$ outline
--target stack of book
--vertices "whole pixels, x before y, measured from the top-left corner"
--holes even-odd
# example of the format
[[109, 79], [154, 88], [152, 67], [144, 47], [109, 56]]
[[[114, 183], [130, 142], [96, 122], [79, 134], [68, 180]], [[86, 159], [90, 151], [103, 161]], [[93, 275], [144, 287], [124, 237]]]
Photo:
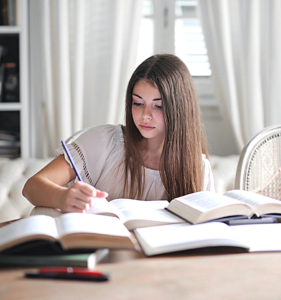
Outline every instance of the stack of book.
[[25, 253], [20, 253], [0, 254], [0, 267], [9, 267], [13, 266], [20, 267], [43, 267], [47, 266], [70, 267], [86, 268], [91, 270], [96, 268], [96, 265], [104, 259], [108, 255], [109, 251], [108, 249], [99, 249], [81, 253], [63, 253], [59, 254], [50, 252], [42, 254], [41, 252], [33, 253], [29, 251]]
[[15, 26], [17, 22], [16, 20], [17, 16], [16, 11], [16, 0], [0, 0], [0, 25], [3, 26]]
[[[30, 254], [33, 250], [39, 255], [41, 249], [46, 249], [46, 243], [58, 254], [83, 253], [90, 253], [99, 249], [130, 249], [136, 251], [143, 251], [147, 256], [192, 249], [211, 247], [238, 247], [248, 252], [269, 251], [281, 251], [281, 239], [279, 234], [281, 230], [281, 223], [274, 223], [281, 215], [281, 201], [263, 196], [248, 191], [229, 191], [224, 195], [208, 192], [200, 192], [177, 198], [171, 201], [141, 201], [129, 199], [117, 199], [109, 202], [105, 199], [101, 199], [86, 213], [69, 213], [63, 214], [56, 209], [35, 207], [30, 217], [19, 220], [0, 228], [0, 267], [1, 265], [1, 256], [7, 255], [3, 259], [8, 261], [8, 255], [18, 255], [24, 252]], [[238, 222], [244, 225], [230, 225], [231, 221]]]
[[2, 102], [3, 94], [4, 78], [4, 67], [3, 58], [6, 51], [6, 48], [2, 45], [0, 45], [0, 102]]
[[9, 132], [4, 131], [0, 131], [0, 157], [2, 157], [15, 158], [20, 156], [20, 143], [18, 140], [18, 139], [17, 135]]

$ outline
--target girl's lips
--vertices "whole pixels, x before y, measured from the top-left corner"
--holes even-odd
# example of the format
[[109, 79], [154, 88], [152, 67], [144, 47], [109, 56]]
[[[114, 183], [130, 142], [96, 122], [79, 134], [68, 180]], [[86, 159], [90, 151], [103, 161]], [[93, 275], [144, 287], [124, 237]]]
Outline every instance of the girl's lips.
[[155, 128], [155, 127], [147, 125], [140, 125], [140, 127], [144, 130], [151, 130]]

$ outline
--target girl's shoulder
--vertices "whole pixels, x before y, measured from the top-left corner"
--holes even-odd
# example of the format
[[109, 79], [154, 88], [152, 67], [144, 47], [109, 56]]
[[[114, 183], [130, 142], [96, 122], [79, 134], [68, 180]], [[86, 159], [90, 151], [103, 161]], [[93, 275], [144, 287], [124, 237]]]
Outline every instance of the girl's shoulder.
[[[106, 125], [101, 125], [90, 127], [86, 130], [83, 133], [73, 140], [71, 142], [68, 146], [71, 154], [79, 160], [81, 156], [88, 160], [92, 160], [94, 156], [98, 159], [102, 160], [103, 156], [105, 159], [109, 154], [115, 152], [117, 149], [119, 153], [124, 147], [124, 139], [122, 129], [122, 125], [114, 125], [108, 124]], [[64, 153], [63, 148], [61, 147], [55, 151], [58, 156], [59, 155]]]
[[85, 144], [91, 146], [104, 145], [105, 147], [110, 145], [113, 146], [117, 146], [121, 144], [124, 144], [124, 140], [122, 128], [122, 125], [117, 125], [107, 124], [105, 125], [100, 125], [91, 127], [82, 134], [77, 140], [80, 143]]
[[202, 159], [203, 165], [206, 171], [206, 167], [207, 169], [211, 168], [211, 164], [210, 161], [204, 153], [202, 153]]
[[90, 127], [81, 135], [88, 134], [107, 135], [116, 135], [121, 132], [122, 134], [122, 125], [119, 125], [106, 124], [102, 125], [98, 125]]
[[209, 161], [208, 160], [205, 154], [203, 152], [202, 154], [202, 158], [203, 162], [205, 161]]
[[205, 154], [202, 154], [202, 158], [204, 170], [204, 186], [203, 190], [206, 191], [215, 191], [214, 183], [214, 179], [213, 175], [212, 168], [210, 161], [206, 156]]

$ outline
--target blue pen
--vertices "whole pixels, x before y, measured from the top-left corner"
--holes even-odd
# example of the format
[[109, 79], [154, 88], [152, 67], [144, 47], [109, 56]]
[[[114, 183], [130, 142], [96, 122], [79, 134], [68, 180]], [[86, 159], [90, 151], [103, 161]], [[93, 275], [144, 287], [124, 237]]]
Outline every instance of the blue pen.
[[73, 159], [65, 142], [62, 140], [61, 142], [64, 149], [68, 157], [75, 172], [79, 180], [79, 181], [83, 182], [83, 180], [81, 176], [78, 171]]

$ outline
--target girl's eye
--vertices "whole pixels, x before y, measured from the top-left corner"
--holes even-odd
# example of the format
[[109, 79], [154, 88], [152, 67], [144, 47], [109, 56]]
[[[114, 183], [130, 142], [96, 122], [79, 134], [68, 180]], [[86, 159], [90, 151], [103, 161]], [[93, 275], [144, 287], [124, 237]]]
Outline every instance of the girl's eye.
[[143, 104], [138, 102], [133, 102], [133, 105], [137, 106], [141, 106]]
[[157, 104], [159, 105], [155, 104], [154, 107], [158, 109], [162, 109], [162, 104]]

